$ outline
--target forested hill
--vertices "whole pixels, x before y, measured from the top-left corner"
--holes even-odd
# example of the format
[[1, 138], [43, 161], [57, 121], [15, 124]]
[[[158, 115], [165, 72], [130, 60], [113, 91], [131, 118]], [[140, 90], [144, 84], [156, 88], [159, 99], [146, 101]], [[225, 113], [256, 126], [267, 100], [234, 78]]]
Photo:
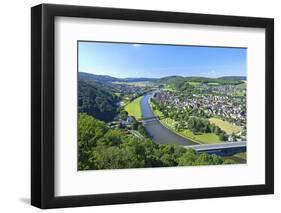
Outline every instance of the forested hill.
[[169, 85], [170, 88], [181, 91], [186, 89], [188, 87], [192, 87], [192, 85], [196, 84], [200, 84], [219, 85], [237, 85], [243, 83], [246, 79], [246, 77], [242, 76], [228, 76], [216, 78], [202, 77], [191, 77], [173, 76], [169, 76], [167, 77], [161, 78], [154, 81], [156, 84], [161, 85]]
[[246, 76], [223, 76], [225, 77], [221, 77], [217, 79], [228, 80], [232, 80], [245, 81], [246, 80]]
[[116, 113], [118, 100], [117, 96], [113, 95], [115, 94], [103, 84], [95, 81], [89, 81], [79, 80], [79, 86], [78, 107], [78, 111], [81, 113], [86, 113], [100, 120], [107, 122], [113, 119]]
[[155, 83], [162, 84], [174, 85], [180, 82], [182, 82], [186, 81], [185, 78], [186, 77], [178, 76], [169, 76], [161, 78], [160, 78], [154, 81]]
[[157, 83], [172, 84], [173, 84], [181, 82], [189, 81], [203, 83], [208, 83], [215, 82], [220, 84], [231, 83], [235, 84], [236, 83], [240, 83], [240, 81], [245, 81], [247, 77], [243, 76], [226, 76], [217, 78], [201, 77], [195, 77], [197, 76], [191, 77], [173, 76], [169, 76], [167, 77], [160, 78], [154, 81]]
[[83, 72], [79, 72], [79, 78], [80, 80], [91, 81], [96, 81], [105, 83], [106, 82], [136, 82], [149, 81], [162, 84], [175, 84], [179, 82], [190, 81], [204, 83], [216, 82], [221, 84], [228, 83], [232, 84], [238, 83], [241, 81], [245, 81], [247, 77], [243, 76], [225, 76], [217, 78], [201, 77], [194, 76], [194, 77], [173, 76], [169, 76], [161, 78], [143, 78], [145, 77], [137, 78], [118, 78], [106, 75], [97, 75]]
[[119, 81], [119, 79], [117, 78], [105, 75], [97, 75], [83, 72], [79, 72], [79, 79], [81, 80], [90, 81], [95, 80], [93, 81], [106, 82], [110, 82]]
[[92, 80], [101, 82], [105, 83], [106, 82], [138, 82], [149, 81], [156, 80], [153, 78], [122, 78], [118, 78], [106, 75], [97, 75], [89, 73], [81, 72], [79, 72], [79, 79], [81, 80], [92, 81]]

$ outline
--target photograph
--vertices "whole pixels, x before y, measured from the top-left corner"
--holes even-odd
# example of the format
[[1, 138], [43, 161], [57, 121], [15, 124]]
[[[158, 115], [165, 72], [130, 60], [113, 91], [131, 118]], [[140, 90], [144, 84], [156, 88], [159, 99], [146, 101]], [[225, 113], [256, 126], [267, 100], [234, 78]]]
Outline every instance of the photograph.
[[241, 164], [247, 164], [247, 48], [241, 47], [223, 47], [163, 44], [86, 41], [77, 41], [78, 103], [78, 171], [91, 170], [142, 168], [212, 165]]

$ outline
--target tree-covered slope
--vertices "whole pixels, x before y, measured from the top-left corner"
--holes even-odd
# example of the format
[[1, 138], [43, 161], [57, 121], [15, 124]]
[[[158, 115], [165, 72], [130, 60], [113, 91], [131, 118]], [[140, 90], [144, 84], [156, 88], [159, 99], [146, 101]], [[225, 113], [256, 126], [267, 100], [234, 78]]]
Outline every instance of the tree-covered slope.
[[83, 72], [79, 72], [79, 79], [81, 80], [92, 81], [92, 80], [101, 82], [105, 83], [112, 82], [135, 82], [152, 81], [156, 79], [152, 78], [142, 78], [144, 77], [136, 78], [131, 78], [133, 77], [125, 78], [116, 78], [111, 76], [105, 75], [97, 75], [89, 73]]
[[106, 82], [112, 82], [120, 80], [117, 78], [105, 75], [97, 75], [89, 73], [81, 72], [79, 72], [79, 79], [81, 80], [90, 81], [95, 80], [93, 81]]
[[118, 98], [104, 85], [100, 83], [93, 81], [88, 81], [80, 80], [79, 83], [78, 107], [78, 111], [81, 112], [88, 113], [86, 114], [91, 115], [100, 120], [107, 122], [113, 119], [116, 113], [117, 107]]
[[185, 90], [190, 84], [191, 83], [206, 84], [214, 83], [218, 85], [237, 85], [243, 83], [246, 79], [246, 77], [242, 76], [229, 76], [217, 78], [201, 77], [195, 77], [197, 76], [191, 77], [173, 76], [169, 76], [167, 77], [162, 78], [152, 81], [157, 84], [168, 85], [173, 89], [181, 91]]
[[121, 129], [110, 129], [105, 123], [98, 120], [91, 116], [81, 113], [79, 116], [78, 129], [79, 127], [78, 136], [78, 169], [81, 170], [115, 169], [132, 168], [168, 167], [175, 166], [215, 165], [234, 163], [233, 161], [224, 159], [216, 155], [209, 155], [206, 153], [196, 153], [194, 150], [185, 148], [175, 144], [167, 144], [159, 145], [155, 143], [147, 137], [141, 138], [126, 135]]

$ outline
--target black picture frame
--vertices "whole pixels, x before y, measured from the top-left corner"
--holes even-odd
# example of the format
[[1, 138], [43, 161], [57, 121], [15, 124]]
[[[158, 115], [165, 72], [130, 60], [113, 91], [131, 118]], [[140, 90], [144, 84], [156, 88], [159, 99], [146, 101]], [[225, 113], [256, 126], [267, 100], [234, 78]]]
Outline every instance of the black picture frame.
[[[114, 204], [147, 202], [207, 198], [269, 194], [274, 193], [274, 20], [270, 18], [262, 18], [216, 15], [185, 13], [157, 11], [123, 9], [119, 9], [96, 7], [74, 6], [46, 4], [42, 4], [31, 8], [31, 204], [37, 207], [45, 209], [50, 208], [69, 207]], [[93, 18], [137, 21], [190, 24], [245, 27], [260, 28], [264, 28], [266, 33], [265, 64], [266, 106], [265, 167], [265, 184], [259, 185], [235, 186], [231, 186], [208, 188], [153, 191], [122, 193], [65, 196], [55, 197], [54, 192], [55, 186], [54, 155], [55, 107], [54, 62], [55, 58], [54, 49], [54, 21], [57, 16], [70, 17]]]

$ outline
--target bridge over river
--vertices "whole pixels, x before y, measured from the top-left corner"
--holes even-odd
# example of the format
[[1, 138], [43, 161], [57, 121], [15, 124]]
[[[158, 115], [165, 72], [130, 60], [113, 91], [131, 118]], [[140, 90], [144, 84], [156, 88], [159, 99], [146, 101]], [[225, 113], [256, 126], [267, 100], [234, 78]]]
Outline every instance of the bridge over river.
[[198, 152], [206, 152], [210, 154], [216, 154], [222, 156], [231, 156], [237, 153], [246, 151], [246, 142], [244, 141], [242, 142], [225, 142], [214, 144], [205, 144], [195, 145], [183, 146], [186, 148], [191, 148]]
[[224, 142], [217, 144], [199, 144], [193, 141], [183, 137], [177, 134], [171, 130], [162, 125], [160, 121], [158, 116], [154, 115], [154, 114], [149, 103], [149, 99], [150, 99], [152, 94], [146, 94], [140, 101], [142, 116], [141, 120], [146, 130], [154, 142], [160, 144], [177, 144], [182, 145], [187, 148], [191, 148], [199, 152], [206, 152], [220, 155], [225, 156], [230, 156], [234, 154], [239, 152], [246, 151], [246, 142]]

